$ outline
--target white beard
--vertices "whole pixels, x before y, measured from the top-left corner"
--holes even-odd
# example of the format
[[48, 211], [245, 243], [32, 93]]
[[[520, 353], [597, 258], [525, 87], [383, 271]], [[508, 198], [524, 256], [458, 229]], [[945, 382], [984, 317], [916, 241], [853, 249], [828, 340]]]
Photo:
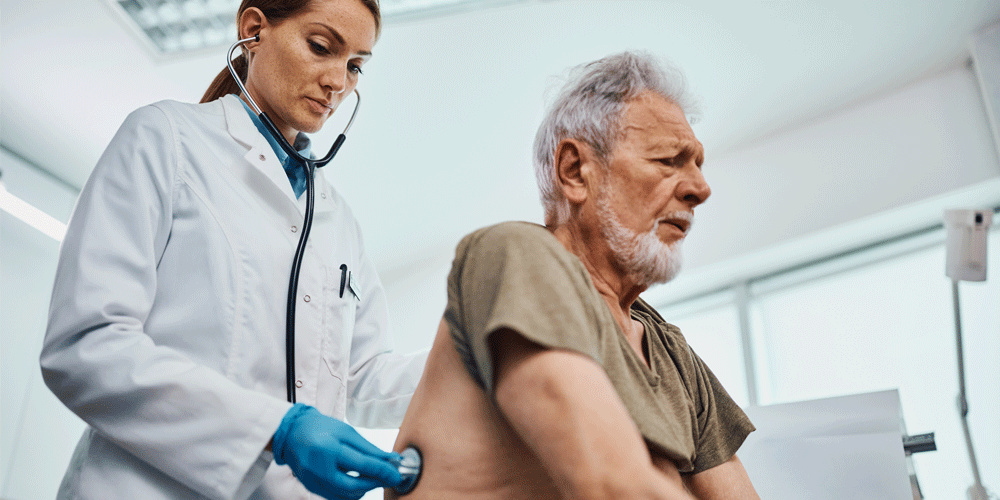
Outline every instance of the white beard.
[[[651, 229], [644, 233], [637, 233], [621, 224], [610, 205], [610, 197], [605, 189], [598, 200], [597, 210], [601, 223], [601, 231], [618, 263], [627, 274], [628, 278], [638, 285], [648, 287], [654, 284], [665, 283], [673, 279], [681, 271], [682, 263], [681, 239], [669, 245], [659, 239], [657, 232], [660, 220], [656, 221]], [[668, 215], [670, 217], [688, 217], [689, 213], [682, 212]]]

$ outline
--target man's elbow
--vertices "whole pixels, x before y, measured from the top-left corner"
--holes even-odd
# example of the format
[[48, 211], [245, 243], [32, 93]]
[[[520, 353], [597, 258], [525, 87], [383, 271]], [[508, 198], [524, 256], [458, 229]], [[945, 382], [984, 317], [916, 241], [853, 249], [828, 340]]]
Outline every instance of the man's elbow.
[[742, 464], [737, 456], [733, 455], [729, 460], [717, 466], [690, 476], [685, 476], [685, 485], [701, 500], [760, 500]]
[[674, 483], [668, 480], [653, 466], [627, 470], [615, 471], [602, 471], [598, 473], [591, 473], [581, 474], [577, 480], [568, 482], [562, 490], [564, 498], [570, 498], [587, 500], [638, 499], [661, 500], [696, 500], [682, 485]]

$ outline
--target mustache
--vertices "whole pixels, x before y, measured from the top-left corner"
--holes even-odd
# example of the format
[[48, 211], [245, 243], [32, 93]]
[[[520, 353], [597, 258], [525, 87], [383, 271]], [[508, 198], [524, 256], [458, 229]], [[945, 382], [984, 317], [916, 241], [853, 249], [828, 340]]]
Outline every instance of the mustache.
[[688, 234], [693, 226], [694, 222], [694, 216], [692, 212], [684, 211], [674, 211], [666, 214], [656, 220], [650, 232], [655, 232], [660, 223], [666, 223], [674, 225], [678, 227], [686, 234]]

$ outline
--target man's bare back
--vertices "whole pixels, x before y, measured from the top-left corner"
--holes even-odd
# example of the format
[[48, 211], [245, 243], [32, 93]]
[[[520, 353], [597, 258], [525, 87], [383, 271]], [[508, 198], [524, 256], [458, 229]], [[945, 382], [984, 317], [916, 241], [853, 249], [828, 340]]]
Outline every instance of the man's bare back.
[[[470, 376], [456, 349], [446, 322], [442, 321], [439, 328], [418, 388], [412, 399], [393, 449], [397, 452], [412, 444], [420, 449], [423, 457], [423, 473], [415, 490], [404, 498], [413, 500], [484, 499], [558, 499], [562, 498], [538, 458], [510, 426], [497, 405]], [[676, 467], [669, 459], [653, 457], [653, 464], [674, 484], [681, 486], [681, 479]], [[391, 490], [387, 490], [386, 499], [398, 498]]]

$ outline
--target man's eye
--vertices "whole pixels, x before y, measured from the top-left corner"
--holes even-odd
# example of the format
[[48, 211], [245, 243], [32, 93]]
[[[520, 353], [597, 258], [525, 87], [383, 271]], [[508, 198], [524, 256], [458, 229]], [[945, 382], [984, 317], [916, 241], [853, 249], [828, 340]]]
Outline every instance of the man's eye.
[[682, 159], [679, 155], [674, 157], [657, 159], [657, 161], [664, 165], [672, 167], [676, 167], [682, 163]]
[[308, 42], [310, 47], [315, 53], [324, 55], [329, 53], [329, 50], [321, 44], [311, 41]]

